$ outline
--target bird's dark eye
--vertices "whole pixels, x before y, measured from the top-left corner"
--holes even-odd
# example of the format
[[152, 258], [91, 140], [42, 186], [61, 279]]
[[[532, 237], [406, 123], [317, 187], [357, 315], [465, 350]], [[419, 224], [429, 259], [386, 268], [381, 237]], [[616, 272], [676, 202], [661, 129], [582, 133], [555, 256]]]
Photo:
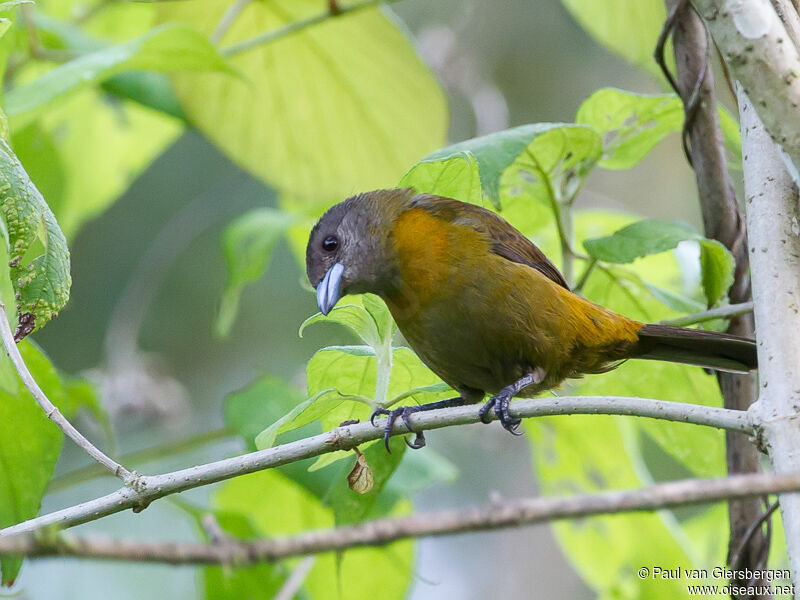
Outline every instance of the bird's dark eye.
[[339, 242], [338, 238], [334, 235], [330, 235], [323, 240], [322, 245], [323, 250], [327, 252], [333, 252], [338, 248]]

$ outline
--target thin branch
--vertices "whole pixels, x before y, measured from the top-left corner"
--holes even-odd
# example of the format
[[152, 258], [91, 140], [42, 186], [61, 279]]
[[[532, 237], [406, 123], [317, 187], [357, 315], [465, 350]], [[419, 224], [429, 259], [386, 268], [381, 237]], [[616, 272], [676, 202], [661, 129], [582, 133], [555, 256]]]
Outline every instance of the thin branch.
[[[361, 444], [383, 437], [384, 420], [379, 420], [374, 428], [369, 422], [339, 427], [328, 432], [282, 445], [210, 463], [160, 475], [138, 477], [134, 483], [107, 495], [0, 530], [0, 538], [13, 534], [33, 531], [52, 526], [66, 528], [88, 522], [129, 509], [139, 512], [159, 498], [242, 475], [314, 457], [338, 450], [350, 450]], [[556, 415], [585, 414], [601, 414], [637, 416], [703, 425], [752, 434], [753, 428], [746, 412], [705, 406], [638, 398], [602, 396], [541, 398], [513, 401], [510, 411], [512, 416], [523, 418]], [[413, 414], [409, 420], [415, 432], [480, 422], [479, 405], [469, 405]], [[410, 433], [401, 419], [394, 424], [393, 435]]]
[[245, 7], [249, 4], [251, 0], [237, 0], [231, 4], [225, 12], [214, 31], [209, 38], [212, 43], [217, 44], [224, 36], [239, 16]]
[[0, 538], [0, 555], [19, 554], [35, 557], [56, 555], [97, 559], [182, 564], [228, 564], [243, 565], [367, 546], [383, 545], [403, 539], [492, 530], [590, 516], [649, 511], [778, 493], [800, 492], [800, 472], [780, 475], [770, 474], [737, 475], [715, 479], [689, 479], [657, 484], [641, 489], [608, 491], [599, 493], [557, 497], [542, 497], [495, 501], [483, 506], [423, 513], [406, 517], [383, 518], [358, 524], [307, 532], [291, 537], [243, 542], [227, 541], [223, 544], [175, 543], [130, 541], [46, 535], [23, 534]]
[[747, 314], [753, 313], [753, 302], [744, 302], [744, 303], [727, 305], [697, 313], [684, 316], [673, 319], [664, 320], [660, 321], [661, 324], [677, 326], [686, 326], [718, 319], [730, 319]]
[[387, 4], [398, 0], [361, 0], [363, 1], [344, 7], [339, 7], [337, 12], [328, 10], [304, 19], [292, 22], [280, 28], [260, 34], [227, 47], [220, 49], [220, 55], [230, 57], [238, 55], [289, 36], [329, 20], [333, 19], [382, 4]]
[[579, 294], [581, 293], [583, 288], [597, 265], [598, 259], [592, 257], [579, 278], [572, 290], [574, 293]]
[[0, 300], [0, 335], [3, 344], [21, 380], [49, 419], [55, 423], [63, 433], [69, 437], [88, 454], [126, 484], [135, 479], [135, 475], [109, 457], [95, 446], [76, 429], [47, 397], [34, 379], [23, 359], [17, 347], [5, 310], [5, 306]]
[[272, 600], [292, 600], [301, 587], [307, 576], [314, 564], [315, 560], [315, 556], [307, 556], [295, 567], [279, 591]]

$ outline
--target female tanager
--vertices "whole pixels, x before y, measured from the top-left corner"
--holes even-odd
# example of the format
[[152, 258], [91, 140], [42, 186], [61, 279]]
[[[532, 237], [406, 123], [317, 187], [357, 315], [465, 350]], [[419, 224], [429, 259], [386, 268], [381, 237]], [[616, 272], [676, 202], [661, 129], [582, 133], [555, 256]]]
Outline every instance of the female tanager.
[[[371, 191], [350, 198], [328, 209], [311, 232], [307, 248], [307, 276], [316, 289], [319, 308], [326, 315], [344, 294], [373, 293], [384, 299], [404, 337], [424, 363], [460, 395], [450, 400], [389, 410], [378, 408], [372, 416], [387, 414], [386, 443], [396, 418], [402, 418], [411, 431], [408, 416], [414, 412], [480, 401], [487, 393], [493, 396], [480, 410], [483, 421], [492, 407], [504, 428], [515, 434], [521, 420], [510, 417], [509, 402], [515, 395], [531, 397], [570, 378], [609, 371], [630, 358], [671, 361], [724, 371], [745, 373], [757, 367], [756, 346], [752, 340], [720, 333], [641, 323], [615, 313], [571, 292], [561, 273], [534, 244], [497, 214], [471, 204], [405, 189]], [[412, 447], [424, 446], [424, 438], [419, 433]]]

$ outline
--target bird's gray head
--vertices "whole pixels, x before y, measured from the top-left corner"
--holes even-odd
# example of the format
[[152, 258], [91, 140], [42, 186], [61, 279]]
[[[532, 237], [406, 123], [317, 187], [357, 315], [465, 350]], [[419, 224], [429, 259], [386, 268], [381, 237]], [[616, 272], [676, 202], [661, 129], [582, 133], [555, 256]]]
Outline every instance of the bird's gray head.
[[310, 233], [306, 254], [307, 275], [311, 284], [316, 288], [318, 305], [321, 312], [326, 315], [344, 294], [372, 292], [381, 295], [390, 284], [395, 275], [393, 269], [394, 261], [390, 260], [391, 245], [389, 241], [394, 221], [399, 212], [410, 204], [413, 193], [410, 189], [395, 190], [378, 190], [354, 196], [330, 208], [320, 219]]

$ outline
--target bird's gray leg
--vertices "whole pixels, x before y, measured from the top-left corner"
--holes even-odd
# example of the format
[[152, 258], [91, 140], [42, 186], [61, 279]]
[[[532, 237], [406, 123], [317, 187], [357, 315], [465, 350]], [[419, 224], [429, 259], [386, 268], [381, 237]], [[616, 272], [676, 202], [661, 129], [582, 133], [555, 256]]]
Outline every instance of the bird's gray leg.
[[408, 417], [413, 413], [463, 405], [465, 400], [460, 396], [455, 398], [419, 405], [405, 406], [390, 410], [382, 407], [376, 408], [370, 416], [370, 422], [375, 426], [374, 419], [378, 416], [385, 415], [388, 417], [384, 430], [384, 441], [387, 452], [391, 453], [389, 442], [393, 426], [398, 417], [401, 418], [408, 429], [416, 434], [414, 441], [410, 442], [406, 439], [406, 444], [413, 449], [423, 448], [426, 444], [424, 433], [413, 431]]
[[488, 416], [489, 412], [493, 407], [497, 417], [501, 424], [506, 430], [515, 435], [521, 435], [522, 433], [517, 431], [522, 419], [515, 419], [510, 416], [509, 409], [509, 403], [514, 396], [527, 387], [531, 385], [537, 385], [544, 381], [546, 374], [545, 370], [540, 367], [535, 367], [531, 372], [524, 375], [519, 379], [513, 383], [505, 387], [497, 394], [484, 404], [479, 413], [481, 420], [485, 423], [490, 423]]

